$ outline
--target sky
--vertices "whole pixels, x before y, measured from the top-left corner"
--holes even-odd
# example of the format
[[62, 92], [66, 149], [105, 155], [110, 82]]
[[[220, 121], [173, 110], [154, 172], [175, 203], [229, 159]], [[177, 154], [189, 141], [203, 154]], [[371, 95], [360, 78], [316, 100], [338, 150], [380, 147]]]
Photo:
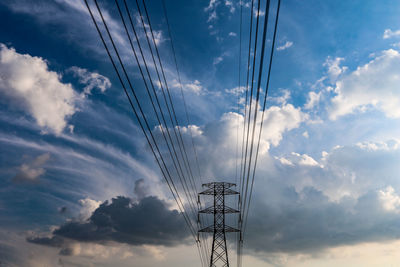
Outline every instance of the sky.
[[[201, 266], [196, 246], [165, 182], [104, 49], [83, 0], [26, 1], [3, 0], [0, 6], [0, 266]], [[397, 266], [400, 259], [397, 249], [400, 244], [400, 62], [400, 2], [387, 0], [319, 1], [282, 0], [252, 203], [244, 243], [243, 266]], [[204, 181], [236, 181], [238, 127], [242, 127], [244, 116], [244, 92], [238, 81], [239, 57], [241, 61], [241, 86], [245, 83], [250, 12], [250, 1], [219, 0], [201, 1], [165, 0], [174, 48], [190, 122], [186, 118], [167, 26], [160, 0], [146, 2], [183, 138], [188, 145], [192, 135]], [[162, 135], [121, 23], [114, 1], [98, 0], [143, 106], [155, 139], [162, 143]], [[128, 1], [146, 58], [150, 58], [143, 27], [133, 1]], [[233, 238], [229, 236], [228, 244], [231, 262], [236, 260]], [[242, 52], [239, 56], [240, 40], [239, 20], [243, 9]], [[271, 49], [273, 29], [269, 27], [266, 44]], [[149, 59], [149, 69], [156, 85], [155, 66]], [[271, 10], [276, 11], [277, 1], [271, 1]], [[275, 18], [272, 12], [269, 19], [270, 26]]]

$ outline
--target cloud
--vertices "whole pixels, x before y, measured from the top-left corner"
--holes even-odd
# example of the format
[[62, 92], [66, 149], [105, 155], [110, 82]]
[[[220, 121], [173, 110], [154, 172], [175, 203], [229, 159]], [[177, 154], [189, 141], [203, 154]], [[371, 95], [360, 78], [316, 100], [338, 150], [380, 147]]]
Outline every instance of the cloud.
[[383, 39], [388, 39], [393, 37], [397, 37], [400, 36], [400, 30], [393, 31], [390, 29], [385, 29], [383, 36]]
[[287, 42], [283, 45], [281, 46], [278, 46], [276, 49], [277, 51], [281, 51], [285, 50], [289, 48], [293, 45], [293, 42], [289, 41], [285, 41]]
[[259, 15], [261, 17], [265, 15], [265, 12], [261, 10], [259, 11], [256, 10], [258, 9], [254, 7], [254, 11], [253, 9], [254, 13], [254, 16], [257, 17]]
[[67, 118], [72, 116], [76, 111], [76, 103], [79, 99], [78, 95], [73, 89], [71, 84], [65, 84], [61, 82], [61, 77], [55, 72], [48, 70], [48, 65], [46, 61], [39, 57], [33, 57], [27, 54], [19, 54], [13, 48], [9, 48], [0, 43], [0, 73], [2, 74], [0, 80], [0, 92], [7, 97], [12, 99], [15, 104], [22, 108], [34, 118], [39, 126], [56, 134], [60, 134], [67, 125]]
[[[297, 165], [308, 166], [320, 166], [320, 164], [314, 159], [310, 156], [306, 154], [301, 154], [294, 152], [293, 152], [287, 157], [275, 157], [275, 159], [279, 160], [281, 164], [286, 165], [293, 166]], [[305, 133], [309, 134], [306, 132], [305, 132]]]
[[307, 114], [303, 113], [300, 108], [296, 108], [291, 104], [283, 104], [281, 107], [277, 106], [273, 106], [269, 108], [265, 111], [264, 124], [265, 129], [263, 130], [262, 139], [266, 142], [272, 144], [273, 146], [277, 146], [283, 138], [283, 133], [299, 127], [300, 123], [304, 121], [308, 118]]
[[305, 109], [312, 109], [320, 102], [321, 96], [321, 92], [319, 92], [317, 93], [312, 91], [308, 93], [308, 98], [306, 104], [304, 106]]
[[[220, 119], [201, 127], [192, 128], [193, 137], [200, 163], [200, 166], [204, 166], [201, 170], [203, 177], [224, 177], [230, 177], [234, 174], [236, 158], [236, 145], [237, 138], [242, 141], [243, 135], [243, 114], [239, 114], [234, 112], [229, 112], [222, 115]], [[307, 115], [302, 112], [300, 108], [297, 108], [290, 104], [283, 104], [280, 106], [272, 106], [266, 109], [264, 118], [263, 129], [260, 144], [260, 159], [268, 156], [269, 148], [278, 146], [284, 135], [291, 130], [299, 127], [301, 123], [307, 119]], [[256, 137], [258, 138], [258, 131], [262, 115], [259, 109]], [[191, 137], [184, 126], [182, 133], [186, 139]]]
[[328, 57], [324, 63], [323, 66], [327, 68], [327, 73], [329, 77], [331, 82], [335, 82], [340, 75], [344, 74], [347, 69], [347, 67], [346, 66], [342, 67], [340, 67], [340, 63], [345, 59], [343, 58], [337, 57], [333, 59], [330, 57]]
[[84, 93], [88, 94], [92, 94], [91, 93], [94, 88], [97, 88], [103, 93], [109, 88], [111, 87], [111, 83], [109, 79], [106, 77], [95, 72], [91, 72], [86, 69], [75, 66], [74, 66], [70, 68], [66, 71], [72, 72], [75, 76], [79, 78], [79, 82], [82, 84], [86, 85], [84, 88]]
[[381, 242], [398, 239], [400, 232], [400, 226], [398, 222], [400, 218], [400, 202], [399, 192], [400, 184], [398, 179], [399, 169], [398, 162], [400, 155], [399, 142], [393, 141], [382, 143], [369, 143], [351, 146], [334, 148], [330, 153], [324, 153], [323, 157], [318, 161], [305, 154], [292, 153], [286, 158], [271, 158], [269, 165], [264, 158], [264, 166], [260, 164], [257, 183], [257, 193], [245, 237], [245, 241], [249, 252], [264, 256], [264, 258], [273, 257], [274, 253], [283, 253], [287, 255], [317, 255], [326, 249], [346, 245], [354, 245], [366, 242]]
[[319, 163], [314, 159], [310, 156], [306, 154], [301, 154], [294, 152], [292, 152], [291, 155], [291, 162], [293, 162], [299, 165], [310, 166], [319, 166]]
[[230, 36], [235, 37], [238, 35], [234, 32], [230, 32], [229, 35]]
[[136, 197], [137, 200], [139, 201], [144, 198], [149, 194], [149, 190], [145, 183], [144, 179], [139, 179], [135, 181], [134, 193]]
[[242, 95], [245, 91], [246, 90], [246, 86], [242, 86], [238, 87], [239, 86], [229, 89], [225, 89], [225, 92], [229, 94], [236, 95], [234, 96]]
[[34, 183], [38, 181], [39, 177], [43, 175], [46, 172], [43, 166], [50, 158], [50, 154], [49, 153], [45, 153], [35, 158], [32, 162], [23, 164], [18, 168], [19, 170], [17, 174], [11, 179], [15, 183]]
[[100, 206], [101, 202], [102, 201], [97, 201], [89, 198], [88, 196], [87, 198], [79, 200], [79, 205], [80, 203], [81, 207], [78, 218], [79, 218], [80, 221], [85, 221], [90, 218], [90, 217], [95, 210]]
[[396, 193], [394, 188], [392, 186], [388, 186], [387, 188], [383, 190], [379, 190], [378, 194], [381, 201], [384, 209], [390, 212], [394, 212], [399, 213], [400, 211], [400, 196]]
[[234, 13], [235, 12], [235, 8], [233, 2], [229, 0], [225, 0], [225, 6], [229, 8], [230, 13]]
[[400, 89], [399, 91], [400, 78], [399, 74], [400, 70], [400, 53], [392, 49], [384, 51], [378, 56], [368, 63], [359, 67], [353, 72], [343, 76], [336, 82], [336, 86], [334, 90], [336, 94], [331, 101], [331, 105], [328, 109], [330, 118], [334, 120], [343, 115], [359, 112], [363, 112], [372, 108], [382, 111], [387, 117], [394, 118], [400, 118]]
[[212, 10], [214, 11], [210, 12], [207, 22], [211, 22], [217, 19], [217, 15], [216, 10]]
[[269, 99], [270, 101], [280, 105], [282, 105], [286, 104], [291, 97], [291, 92], [289, 90], [285, 89], [282, 89], [278, 92], [282, 94], [279, 96], [269, 96]]
[[208, 11], [214, 8], [218, 5], [219, 5], [219, 2], [216, 0], [210, 0], [209, 4], [205, 9], [204, 7], [204, 11]]
[[204, 9], [205, 12], [209, 12], [209, 15], [207, 21], [209, 23], [217, 19], [218, 18], [217, 16], [216, 9], [217, 7], [220, 3], [220, 1], [216, 0], [210, 0], [209, 5], [205, 8]]
[[221, 56], [214, 58], [213, 63], [213, 65], [216, 65], [222, 62], [223, 61], [223, 57]]
[[[192, 82], [183, 83], [182, 85], [183, 89], [187, 92], [189, 92], [193, 93], [197, 95], [200, 95], [204, 93], [207, 93], [207, 89], [202, 86], [200, 81], [196, 80], [195, 80]], [[172, 87], [176, 88], [180, 88], [180, 85], [175, 79], [172, 84]]]
[[[139, 38], [146, 38], [146, 35], [144, 29], [145, 28], [147, 32], [147, 38], [148, 36], [149, 40], [152, 40], [153, 37], [151, 32], [150, 29], [150, 25], [144, 21], [142, 23], [142, 20], [139, 13], [136, 13], [135, 16], [137, 27], [143, 29], [143, 31], [141, 34], [139, 31]], [[155, 43], [156, 41], [157, 46], [162, 43], [165, 39], [161, 30], [158, 30], [158, 31], [154, 29], [154, 25], [152, 25], [152, 27]], [[120, 26], [118, 26], [118, 28], [116, 26], [117, 30]], [[121, 30], [122, 32], [122, 28], [118, 29]], [[116, 23], [117, 25], [119, 24], [117, 23]], [[122, 34], [125, 35], [125, 33]]]
[[[248, 248], [257, 252], [277, 252], [315, 254], [324, 249], [341, 245], [347, 245], [383, 239], [390, 240], [400, 232], [400, 227], [395, 222], [397, 217], [386, 213], [380, 207], [378, 195], [373, 192], [363, 195], [359, 198], [348, 198], [336, 203], [330, 201], [322, 192], [311, 187], [305, 188], [298, 193], [292, 188], [288, 187], [279, 192], [287, 198], [286, 204], [280, 203], [278, 207], [265, 203], [257, 205], [257, 212], [249, 223], [247, 241]], [[294, 204], [288, 204], [289, 200]]]
[[88, 220], [84, 222], [76, 221], [70, 221], [55, 229], [52, 237], [31, 237], [27, 239], [29, 242], [44, 245], [60, 247], [66, 242], [65, 238], [81, 242], [103, 243], [112, 242], [123, 243], [133, 245], [159, 245], [172, 246], [184, 243], [189, 234], [182, 216], [177, 210], [169, 210], [164, 202], [157, 198], [152, 196], [146, 197], [137, 202], [133, 202], [130, 198], [119, 196], [111, 200], [111, 202], [106, 201], [99, 206], [92, 214]]

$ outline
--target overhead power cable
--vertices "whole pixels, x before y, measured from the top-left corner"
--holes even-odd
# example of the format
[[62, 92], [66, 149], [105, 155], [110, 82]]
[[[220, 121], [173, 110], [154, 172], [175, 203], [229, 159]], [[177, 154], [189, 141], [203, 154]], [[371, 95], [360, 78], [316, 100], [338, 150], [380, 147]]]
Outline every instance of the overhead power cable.
[[[140, 51], [144, 62], [151, 86], [155, 95], [155, 99], [160, 113], [161, 114], [161, 118], [165, 126], [165, 130], [164, 128], [157, 110], [152, 96], [149, 89], [141, 67], [134, 47], [122, 13], [121, 9], [117, 0], [115, 0], [116, 5], [123, 24], [126, 33], [128, 37], [131, 48], [143, 79], [147, 94], [148, 94], [151, 104], [156, 116], [158, 122], [160, 126], [160, 130], [166, 144], [174, 166], [178, 176], [182, 184], [185, 180], [182, 168], [178, 157], [176, 151], [175, 147], [170, 134], [169, 129], [167, 124], [159, 101], [157, 97], [155, 89], [142, 51], [140, 47]], [[194, 217], [196, 213], [195, 205], [192, 198], [187, 198], [192, 211]], [[140, 45], [135, 28], [133, 26], [133, 30], [138, 44], [140, 46]], [[189, 192], [184, 186], [184, 193], [189, 197]], [[168, 140], [170, 141], [171, 145], [169, 144]], [[126, 11], [129, 12], [129, 10]], [[130, 15], [130, 13], [127, 14]]]
[[[126, 96], [143, 132], [148, 143], [165, 180], [178, 206], [193, 237], [196, 239], [195, 235], [195, 231], [192, 224], [186, 213], [185, 208], [170, 174], [161, 153], [153, 135], [150, 128], [145, 115], [142, 109], [139, 101], [136, 94], [130, 81], [123, 63], [113, 40], [103, 16], [96, 0], [95, 3], [104, 25], [118, 59], [118, 60], [127, 79], [128, 83], [143, 119], [150, 136], [154, 144], [150, 140], [138, 113], [134, 105], [121, 76], [103, 36], [95, 19], [87, 0], [84, 1], [98, 33], [103, 44], [107, 52], [109, 58], [117, 75]], [[160, 160], [157, 155], [156, 150], [160, 158]], [[199, 251], [200, 254], [199, 246], [197, 246]], [[155, 146], [156, 152], [154, 149]]]
[[[246, 206], [247, 198], [247, 192], [248, 188], [247, 188], [250, 177], [250, 173], [251, 169], [253, 152], [254, 139], [257, 121], [258, 107], [260, 92], [260, 87], [263, 70], [264, 56], [265, 49], [266, 39], [268, 24], [269, 11], [270, 5], [270, 0], [266, 0], [266, 4], [264, 20], [264, 24], [262, 40], [261, 45], [261, 51], [259, 69], [258, 74], [258, 78], [256, 88], [257, 91], [256, 96], [256, 101], [254, 110], [253, 123], [252, 134], [250, 148], [249, 159], [246, 182], [246, 193], [244, 199], [243, 213], [242, 214], [244, 215], [247, 208]], [[244, 216], [244, 222], [246, 218]]]
[[[244, 186], [244, 175], [241, 173], [245, 171], [244, 159], [245, 155], [244, 154], [245, 136], [246, 132], [247, 110], [249, 84], [250, 65], [251, 63], [251, 56], [252, 33], [253, 31], [253, 16], [254, 0], [251, 1], [250, 16], [249, 42], [248, 48], [247, 67], [246, 81], [245, 102], [244, 108], [243, 131], [242, 135], [241, 156], [241, 163], [239, 185], [239, 192], [240, 190], [239, 199], [239, 206], [238, 210], [241, 210], [242, 206]], [[238, 257], [237, 262], [239, 267], [241, 265], [241, 261], [242, 249], [243, 242], [241, 234], [240, 234], [238, 242]], [[239, 229], [241, 228], [242, 220], [242, 216], [240, 211], [238, 219], [239, 225]]]
[[[256, 71], [255, 66], [256, 59], [257, 53], [258, 31], [259, 25], [259, 20], [260, 8], [261, 0], [258, 0], [257, 15], [256, 23], [255, 38], [254, 49], [253, 60], [251, 80], [250, 95], [250, 102], [249, 107], [248, 120], [246, 138], [245, 154], [243, 174], [243, 182], [246, 184], [245, 189], [244, 188], [244, 184], [242, 184], [242, 188], [244, 190], [242, 193], [242, 204], [240, 212], [241, 212], [241, 218], [243, 219], [244, 212], [243, 211], [246, 205], [247, 196], [248, 188], [248, 179], [246, 180], [247, 161], [248, 147], [249, 143], [250, 129], [252, 110], [253, 95], [254, 81], [254, 76]], [[257, 111], [257, 107], [255, 107], [254, 110]]]
[[[149, 24], [149, 28], [153, 42], [160, 67], [161, 71], [170, 106], [170, 108], [164, 91], [162, 91], [164, 98], [170, 117], [178, 144], [181, 143], [181, 145], [179, 146], [181, 154], [189, 175], [189, 181], [191, 177], [192, 189], [195, 194], [195, 199], [197, 196], [196, 192], [197, 192], [194, 178], [192, 170], [186, 149], [185, 144], [182, 137], [181, 128], [178, 121], [173, 101], [170, 92], [163, 65], [155, 38], [154, 33], [148, 11], [144, 0], [142, 0], [143, 5], [145, 12], [146, 17]], [[162, 83], [159, 79], [162, 90], [163, 88]], [[179, 132], [177, 137], [176, 129]], [[156, 68], [157, 74], [159, 69]], [[170, 114], [172, 110], [172, 115]], [[146, 33], [146, 28], [145, 31]], [[178, 138], [179, 135], [179, 140]]]
[[[196, 202], [190, 195], [190, 191], [187, 185], [184, 176], [182, 169], [180, 165], [178, 155], [177, 157], [176, 151], [174, 147], [173, 142], [169, 133], [169, 129], [164, 118], [160, 104], [158, 100], [154, 85], [152, 82], [151, 76], [149, 72], [145, 57], [144, 57], [142, 49], [140, 45], [140, 42], [134, 26], [131, 19], [130, 13], [125, 1], [124, 1], [127, 14], [130, 19], [131, 25], [136, 38], [136, 41], [139, 47], [140, 53], [142, 55], [142, 59], [146, 69], [157, 103], [157, 105], [162, 116], [164, 124], [166, 125], [166, 130], [173, 149], [176, 160], [179, 166], [179, 170], [181, 171], [181, 175], [178, 173], [186, 195], [193, 212], [194, 217], [196, 208], [194, 203]], [[117, 7], [126, 32], [128, 36], [129, 41], [137, 63], [146, 87], [146, 90], [149, 90], [142, 70], [133, 45], [128, 31], [126, 25], [123, 15], [119, 6], [118, 2], [116, 0]], [[157, 118], [161, 127], [162, 125], [157, 115]], [[165, 136], [163, 127], [161, 130], [165, 138]], [[150, 98], [151, 100], [151, 94], [148, 92]], [[155, 108], [153, 107], [155, 112], [157, 112]], [[185, 189], [185, 184], [186, 184], [186, 188]], [[174, 162], [175, 168], [176, 166]]]
[[[187, 126], [190, 136], [191, 143], [195, 161], [197, 167], [199, 180], [201, 185], [203, 184], [203, 180], [197, 153], [196, 147], [195, 147], [193, 135], [192, 130], [190, 126], [192, 125], [191, 122], [189, 115], [185, 98], [179, 69], [177, 61], [175, 49], [172, 36], [172, 32], [170, 26], [166, 5], [164, 0], [162, 0], [162, 3], [164, 15], [166, 21], [169, 39], [174, 60], [176, 70], [178, 79], [178, 82], [182, 99], [184, 106], [185, 115], [186, 115]], [[209, 258], [208, 251], [208, 245], [205, 239], [206, 233], [201, 233], [205, 246], [204, 246], [207, 258]], [[203, 220], [200, 221], [202, 227], [204, 227]], [[206, 216], [206, 219], [208, 219], [208, 216]]]
[[[244, 163], [244, 148], [246, 128], [247, 114], [248, 92], [249, 84], [250, 62], [252, 38], [253, 24], [253, 14], [254, 0], [251, 1], [250, 15], [250, 19], [249, 40], [249, 45], [248, 49], [247, 66], [246, 85], [245, 102], [244, 109], [245, 107], [244, 119], [243, 128], [241, 152], [241, 159], [240, 180], [240, 185], [239, 183], [240, 191], [240, 196], [243, 196], [244, 175], [242, 175], [242, 170], [243, 172], [245, 168]], [[242, 202], [241, 200], [239, 204], [240, 204], [239, 210], [240, 210]], [[239, 220], [241, 220], [241, 213], [239, 216]]]
[[[148, 24], [150, 34], [148, 35], [147, 26], [144, 22], [143, 17], [138, 1], [136, 0], [136, 4], [142, 24], [153, 61], [157, 75], [158, 81], [160, 85], [162, 94], [164, 98], [165, 104], [167, 108], [170, 119], [177, 143], [187, 172], [189, 177], [189, 183], [191, 183], [193, 196], [191, 202], [196, 202], [195, 199], [197, 195], [196, 190], [193, 174], [191, 169], [190, 164], [181, 132], [171, 95], [169, 89], [165, 74], [160, 55], [158, 50], [157, 43], [155, 39], [151, 22], [146, 5], [144, 1], [142, 1], [146, 17]], [[156, 62], [153, 51], [152, 46], [149, 39], [149, 35], [151, 36], [156, 53], [157, 58], [158, 62]], [[157, 66], [158, 63], [160, 68], [163, 79], [163, 81], [161, 80], [159, 70]], [[165, 92], [166, 89], [168, 96], [168, 101]], [[206, 245], [203, 244], [203, 248], [205, 249]], [[200, 241], [204, 243], [204, 239]], [[207, 250], [203, 251], [207, 254]], [[188, 187], [185, 180], [186, 187]], [[198, 225], [199, 229], [200, 231], [200, 225]], [[165, 89], [163, 83], [164, 81]]]
[[[241, 69], [242, 47], [242, 22], [243, 8], [243, 4], [242, 0], [239, 0], [240, 8], [240, 12], [239, 33], [239, 48], [238, 77], [238, 81], [237, 102], [237, 114], [238, 114], [236, 138], [236, 154], [235, 161], [236, 159], [235, 166], [235, 184], [237, 184], [238, 176], [238, 160], [239, 140], [240, 116], [239, 118], [240, 110], [240, 103], [241, 81]], [[239, 246], [240, 236], [240, 232], [237, 232], [239, 233], [235, 235], [237, 248], [236, 247], [237, 257], [237, 261], [238, 263], [239, 251]], [[237, 227], [239, 228], [240, 219], [239, 215], [238, 218]], [[238, 199], [238, 205], [237, 207], [239, 211], [239, 206], [240, 196]], [[238, 188], [240, 189], [240, 184]]]
[[[168, 111], [170, 115], [171, 122], [173, 125], [175, 121], [174, 132], [177, 128], [179, 135], [179, 141], [177, 137], [178, 144], [180, 140], [183, 151], [181, 150], [182, 157], [184, 161], [186, 161], [187, 168], [192, 179], [192, 189], [195, 194], [197, 192], [196, 185], [188, 156], [184, 141], [182, 137], [181, 128], [179, 124], [174, 106], [168, 85], [164, 69], [158, 48], [157, 43], [154, 36], [154, 33], [151, 22], [147, 7], [145, 1], [142, 1], [146, 17], [149, 24], [149, 29], [153, 42], [160, 67], [166, 91], [167, 91], [168, 98], [171, 108], [171, 111], [168, 106], [168, 102], [165, 96], [164, 89], [161, 81], [159, 76], [157, 66], [156, 69], [161, 87], [166, 105], [167, 105]], [[168, 30], [170, 37], [171, 44], [172, 48], [173, 46], [170, 29], [165, 7], [165, 3], [163, 1], [163, 7], [168, 26]], [[178, 71], [175, 53], [174, 48], [173, 51], [175, 61], [175, 65]], [[144, 24], [142, 20], [142, 24], [145, 30], [145, 34], [147, 34]], [[181, 87], [181, 91], [184, 101], [183, 91]], [[207, 247], [207, 243], [204, 241], [205, 247]], [[140, 17], [141, 13], [138, 5], [138, 6]], [[174, 120], [172, 118], [171, 113], [172, 109], [172, 112]], [[205, 250], [205, 253], [208, 254], [208, 250]], [[192, 141], [193, 149], [194, 147], [193, 142], [193, 138]], [[188, 119], [187, 111], [186, 109], [186, 114]], [[195, 148], [194, 150], [195, 154], [196, 152]], [[199, 178], [201, 179], [201, 175]], [[180, 82], [180, 76], [179, 79]], [[176, 131], [175, 134], [176, 137]]]
[[184, 104], [184, 108], [189, 132], [191, 137], [192, 143], [192, 147], [194, 152], [196, 164], [197, 166], [201, 185], [202, 183], [203, 185], [203, 180], [198, 158], [197, 151], [195, 147], [193, 135], [192, 131], [190, 127], [188, 127], [192, 125], [189, 115], [185, 98], [183, 91], [182, 81], [181, 80], [180, 73], [177, 62], [175, 49], [173, 44], [173, 40], [172, 36], [166, 8], [164, 0], [162, 0], [163, 8], [166, 20], [171, 47], [173, 55], [178, 78], [178, 81], [182, 98]]
[[[254, 165], [252, 180], [249, 199], [249, 207], [250, 205], [253, 188], [258, 157], [259, 153], [259, 149], [261, 137], [263, 126], [266, 103], [269, 87], [271, 72], [272, 65], [276, 39], [277, 29], [279, 18], [281, 0], [278, 0], [278, 4], [275, 23], [273, 39], [271, 52], [270, 57], [268, 72], [263, 105], [261, 122], [260, 124], [260, 128], [257, 145], [255, 162]], [[247, 222], [248, 211], [247, 209], [246, 219], [245, 223], [246, 221]], [[243, 230], [245, 231], [246, 227], [246, 222], [245, 224]]]

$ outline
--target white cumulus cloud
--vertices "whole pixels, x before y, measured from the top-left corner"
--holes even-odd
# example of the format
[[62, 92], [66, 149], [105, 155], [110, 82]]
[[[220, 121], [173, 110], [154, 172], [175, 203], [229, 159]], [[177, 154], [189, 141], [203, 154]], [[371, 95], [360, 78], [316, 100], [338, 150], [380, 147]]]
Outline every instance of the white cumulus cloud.
[[13, 48], [0, 44], [0, 94], [4, 96], [11, 104], [15, 108], [22, 110], [31, 116], [41, 128], [44, 133], [51, 132], [59, 136], [66, 127], [73, 133], [74, 125], [68, 125], [68, 119], [78, 110], [77, 106], [83, 102], [86, 95], [91, 94], [92, 90], [96, 88], [103, 92], [111, 86], [110, 80], [106, 77], [95, 72], [91, 72], [86, 69], [75, 66], [66, 70], [78, 78], [78, 82], [84, 85], [83, 92], [80, 94], [76, 92], [71, 84], [62, 82], [62, 76], [56, 72], [49, 70], [48, 63], [45, 59], [27, 54], [20, 54]]
[[381, 201], [381, 203], [384, 209], [391, 212], [395, 212], [399, 213], [400, 211], [400, 196], [396, 193], [394, 188], [392, 186], [388, 186], [385, 190], [379, 190], [378, 194]]
[[10, 98], [32, 116], [40, 127], [58, 134], [60, 134], [67, 125], [66, 119], [74, 114], [76, 110], [75, 103], [79, 98], [79, 95], [75, 92], [70, 84], [61, 83], [61, 77], [55, 72], [49, 70], [47, 62], [43, 58], [37, 57], [33, 57], [27, 54], [19, 54], [13, 48], [9, 48], [2, 44], [0, 46], [0, 92]]
[[329, 108], [330, 118], [334, 120], [341, 116], [359, 111], [364, 111], [370, 108], [374, 108], [383, 112], [387, 117], [396, 118], [400, 118], [400, 53], [396, 50], [391, 49], [383, 51], [381, 55], [375, 58], [363, 66], [358, 67], [354, 72], [343, 76], [337, 81], [335, 91], [336, 95], [332, 100], [331, 107]]

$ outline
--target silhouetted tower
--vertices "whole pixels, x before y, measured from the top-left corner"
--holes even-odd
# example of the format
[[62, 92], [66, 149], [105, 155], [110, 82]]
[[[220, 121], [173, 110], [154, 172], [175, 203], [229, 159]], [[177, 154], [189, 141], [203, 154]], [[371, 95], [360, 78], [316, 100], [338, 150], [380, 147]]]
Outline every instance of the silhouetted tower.
[[[210, 267], [229, 267], [229, 263], [226, 242], [226, 233], [231, 232], [239, 232], [239, 230], [229, 226], [225, 224], [225, 214], [232, 213], [239, 213], [239, 211], [235, 209], [225, 206], [225, 195], [235, 195], [239, 193], [229, 188], [237, 185], [232, 183], [220, 182], [213, 182], [211, 183], [203, 184], [203, 187], [209, 188], [198, 194], [205, 195], [210, 195], [214, 196], [214, 202], [213, 206], [204, 209], [199, 211], [199, 213], [210, 214], [214, 215], [214, 224], [200, 230], [199, 232], [213, 233], [213, 239], [211, 253], [210, 263]], [[199, 197], [199, 203], [200, 201], [200, 195]], [[200, 215], [199, 218], [200, 221]]]

